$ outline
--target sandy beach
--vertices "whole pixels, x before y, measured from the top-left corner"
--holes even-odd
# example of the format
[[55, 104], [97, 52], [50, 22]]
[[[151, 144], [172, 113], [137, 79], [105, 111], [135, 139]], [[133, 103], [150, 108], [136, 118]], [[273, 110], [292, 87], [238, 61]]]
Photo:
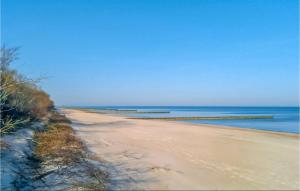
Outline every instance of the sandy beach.
[[92, 152], [108, 166], [111, 182], [110, 189], [155, 189], [164, 190], [211, 189], [215, 190], [220, 189], [238, 190], [245, 189], [285, 190], [290, 189], [299, 189], [299, 136], [295, 134], [274, 133], [265, 131], [249, 130], [209, 125], [200, 125], [171, 121], [128, 119], [122, 116], [92, 113], [73, 109], [63, 109], [62, 111], [72, 122], [72, 126], [78, 135], [87, 145]]

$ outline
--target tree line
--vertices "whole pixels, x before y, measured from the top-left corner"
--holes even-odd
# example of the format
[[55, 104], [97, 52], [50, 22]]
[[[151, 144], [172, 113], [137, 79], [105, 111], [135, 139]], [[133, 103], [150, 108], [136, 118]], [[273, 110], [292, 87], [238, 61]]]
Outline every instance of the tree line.
[[0, 133], [1, 135], [9, 133], [13, 131], [19, 127], [21, 127], [34, 120], [41, 120], [46, 117], [49, 112], [54, 109], [54, 104], [47, 93], [40, 89], [37, 85], [37, 80], [29, 79], [19, 73], [14, 69], [11, 68], [11, 64], [18, 58], [18, 48], [8, 48], [3, 45], [1, 49], [0, 68], [0, 80], [1, 78], [0, 96], [1, 124]]

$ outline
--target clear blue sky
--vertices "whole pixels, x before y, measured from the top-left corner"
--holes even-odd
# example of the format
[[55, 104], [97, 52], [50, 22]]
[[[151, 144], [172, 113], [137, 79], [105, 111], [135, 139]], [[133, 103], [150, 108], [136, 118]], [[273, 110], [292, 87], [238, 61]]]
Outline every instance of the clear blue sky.
[[238, 0], [234, 1], [228, 0], [180, 0], [139, 0], [133, 1], [121, 0], [117, 1], [111, 0], [104, 1], [98, 0], [2, 0], [2, 42], [9, 46], [20, 46], [20, 60], [13, 65], [19, 71], [31, 77], [49, 77], [40, 84], [51, 96], [58, 105], [251, 105], [297, 105], [299, 92], [298, 39], [298, 0], [267, 0]]

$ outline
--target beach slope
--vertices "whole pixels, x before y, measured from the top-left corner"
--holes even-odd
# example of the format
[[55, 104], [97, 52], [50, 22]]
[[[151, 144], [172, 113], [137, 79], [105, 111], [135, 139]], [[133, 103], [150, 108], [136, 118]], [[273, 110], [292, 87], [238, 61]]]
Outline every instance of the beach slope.
[[73, 122], [72, 126], [76, 131], [77, 135], [87, 144], [88, 148], [106, 163], [110, 174], [110, 189], [172, 189], [184, 190], [191, 189], [227, 189], [231, 190], [254, 189], [278, 190], [299, 189], [299, 136], [290, 134], [278, 133], [208, 125], [198, 125], [180, 122], [168, 121], [127, 119], [127, 117], [93, 113], [72, 109], [62, 109], [63, 113]]

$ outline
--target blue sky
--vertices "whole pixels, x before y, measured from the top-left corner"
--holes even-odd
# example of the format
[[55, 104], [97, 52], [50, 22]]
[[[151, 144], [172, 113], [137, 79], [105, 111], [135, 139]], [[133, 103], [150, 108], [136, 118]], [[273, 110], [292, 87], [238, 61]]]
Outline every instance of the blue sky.
[[218, 1], [212, 0], [139, 0], [133, 1], [121, 0], [117, 1], [83, 0], [2, 0], [2, 42], [9, 46], [21, 46], [20, 58], [13, 66], [23, 73], [31, 77], [48, 77], [39, 85], [47, 91], [58, 105], [216, 105], [271, 106], [298, 105], [299, 86], [298, 45], [298, 1], [294, 0], [250, 0], [222, 0]]

